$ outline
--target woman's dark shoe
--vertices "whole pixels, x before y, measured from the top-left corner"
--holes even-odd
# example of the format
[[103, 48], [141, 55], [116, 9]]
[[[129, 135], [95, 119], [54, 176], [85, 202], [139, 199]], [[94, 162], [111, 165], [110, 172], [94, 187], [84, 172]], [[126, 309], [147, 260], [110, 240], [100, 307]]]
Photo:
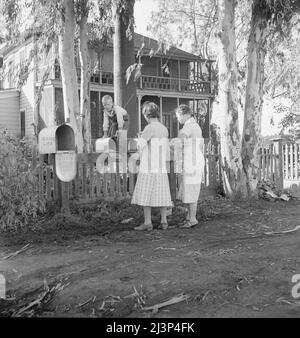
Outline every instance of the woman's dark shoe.
[[198, 225], [198, 221], [195, 222], [187, 221], [182, 225], [179, 227], [182, 228], [186, 229], [196, 227], [194, 226]]

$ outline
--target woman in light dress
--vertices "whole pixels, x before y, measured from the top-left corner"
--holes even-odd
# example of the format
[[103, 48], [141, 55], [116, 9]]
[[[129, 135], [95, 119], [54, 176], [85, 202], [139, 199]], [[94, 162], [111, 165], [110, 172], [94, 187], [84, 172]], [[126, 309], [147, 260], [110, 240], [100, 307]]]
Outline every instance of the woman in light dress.
[[166, 166], [168, 146], [168, 129], [159, 121], [160, 113], [160, 108], [154, 103], [150, 102], [146, 102], [143, 106], [142, 112], [148, 124], [143, 131], [138, 140], [138, 146], [140, 153], [140, 166], [137, 180], [131, 203], [143, 206], [144, 216], [144, 223], [133, 229], [140, 231], [149, 230], [153, 230], [151, 215], [151, 209], [154, 207], [159, 207], [161, 212], [161, 223], [159, 228], [164, 230], [168, 228], [167, 215], [167, 208], [172, 206], [168, 175]]
[[204, 158], [203, 154], [204, 146], [204, 141], [201, 129], [199, 125], [194, 118], [190, 108], [186, 105], [180, 105], [176, 112], [176, 116], [180, 124], [183, 124], [183, 128], [179, 131], [179, 137], [182, 141], [183, 160], [182, 173], [182, 179], [179, 191], [179, 198], [183, 203], [187, 204], [188, 210], [185, 222], [180, 226], [183, 228], [190, 228], [196, 226], [198, 222], [196, 217], [198, 200], [199, 198], [204, 168]]

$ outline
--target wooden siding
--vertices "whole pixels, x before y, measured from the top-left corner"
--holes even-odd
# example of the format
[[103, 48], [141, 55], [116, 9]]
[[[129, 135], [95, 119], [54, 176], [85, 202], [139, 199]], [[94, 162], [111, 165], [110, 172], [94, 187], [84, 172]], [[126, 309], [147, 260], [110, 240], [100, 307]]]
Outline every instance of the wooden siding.
[[[17, 128], [18, 130], [18, 134], [20, 134], [20, 123], [19, 119], [21, 110], [25, 110], [25, 128], [26, 136], [30, 136], [34, 135], [34, 126], [32, 125], [34, 122], [34, 93], [35, 89], [34, 78], [35, 75], [33, 70], [34, 66], [33, 62], [30, 63], [29, 70], [30, 72], [27, 81], [21, 89], [18, 95], [18, 105], [16, 113], [14, 113], [18, 116], [14, 118], [18, 120]], [[33, 46], [32, 41], [29, 41], [20, 46], [17, 50], [15, 48], [7, 54], [4, 59], [4, 68], [6, 72], [6, 76], [3, 82], [3, 89], [16, 88], [17, 81], [16, 73], [20, 66], [20, 64], [25, 62], [30, 57], [30, 53]], [[11, 76], [8, 76], [7, 72], [11, 67]], [[8, 80], [11, 78], [11, 81]]]
[[[53, 86], [47, 86], [49, 87], [45, 87], [42, 96], [42, 98], [39, 104], [39, 113], [38, 130], [40, 130], [46, 127], [50, 127], [55, 125], [55, 118], [54, 113], [55, 109], [54, 104], [54, 100], [53, 96], [54, 94], [54, 90]], [[59, 110], [59, 106], [57, 109]]]
[[20, 130], [20, 118], [19, 95], [19, 91], [0, 91], [0, 130], [7, 128], [10, 134], [15, 136], [19, 136], [21, 131]]
[[111, 50], [105, 50], [101, 56], [101, 67], [103, 71], [113, 72], [113, 51]]
[[26, 110], [25, 124], [26, 132], [26, 136], [30, 136], [34, 135], [34, 128], [32, 124], [34, 123], [34, 76], [33, 72], [31, 72], [25, 85], [21, 88], [20, 95], [20, 110]]

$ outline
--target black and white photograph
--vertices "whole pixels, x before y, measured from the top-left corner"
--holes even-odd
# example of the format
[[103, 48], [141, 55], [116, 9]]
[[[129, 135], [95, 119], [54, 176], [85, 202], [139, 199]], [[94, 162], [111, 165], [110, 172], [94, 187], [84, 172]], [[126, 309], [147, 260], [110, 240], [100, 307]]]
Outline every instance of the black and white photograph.
[[0, 320], [16, 318], [47, 319], [99, 319], [99, 328], [103, 335], [128, 335], [201, 334], [201, 320], [208, 318], [300, 318], [300, 0], [0, 0]]

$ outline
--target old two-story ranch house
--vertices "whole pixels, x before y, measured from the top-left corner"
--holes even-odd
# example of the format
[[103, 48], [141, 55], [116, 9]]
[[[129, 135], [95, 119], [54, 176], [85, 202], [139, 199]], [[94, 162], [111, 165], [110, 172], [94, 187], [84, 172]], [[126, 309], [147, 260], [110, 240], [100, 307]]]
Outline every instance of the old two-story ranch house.
[[[139, 109], [136, 113], [136, 118], [139, 122], [139, 131], [143, 129], [146, 123], [141, 113], [141, 107], [144, 101], [152, 101], [158, 104], [161, 110], [161, 119], [168, 129], [171, 137], [176, 137], [179, 127], [174, 112], [179, 104], [189, 104], [192, 108], [202, 129], [204, 138], [209, 138], [210, 113], [212, 98], [212, 80], [211, 69], [213, 61], [200, 59], [199, 57], [176, 48], [169, 49], [167, 53], [159, 52], [159, 45], [157, 41], [135, 33], [135, 47], [136, 53], [144, 42], [143, 55], [141, 59], [142, 66], [142, 75], [137, 82], [137, 97]], [[47, 58], [41, 57], [33, 59], [28, 70], [29, 74], [26, 81], [22, 86], [17, 86], [20, 78], [18, 74], [22, 64], [24, 65], [33, 47], [33, 38], [28, 38], [22, 45], [5, 47], [0, 50], [0, 129], [7, 128], [8, 132], [19, 137], [36, 135], [43, 128], [52, 126], [65, 122], [60, 68], [56, 57], [57, 46], [53, 46], [51, 51]], [[102, 113], [101, 98], [107, 94], [113, 95], [114, 90], [113, 85], [114, 81], [113, 74], [113, 46], [109, 44], [98, 55], [98, 61], [90, 80], [91, 136], [93, 141], [102, 136]], [[35, 93], [43, 82], [44, 87], [41, 98], [38, 103], [35, 99]], [[50, 71], [47, 80], [43, 81], [43, 76], [47, 67]], [[156, 52], [151, 58], [148, 54], [151, 50]]]

